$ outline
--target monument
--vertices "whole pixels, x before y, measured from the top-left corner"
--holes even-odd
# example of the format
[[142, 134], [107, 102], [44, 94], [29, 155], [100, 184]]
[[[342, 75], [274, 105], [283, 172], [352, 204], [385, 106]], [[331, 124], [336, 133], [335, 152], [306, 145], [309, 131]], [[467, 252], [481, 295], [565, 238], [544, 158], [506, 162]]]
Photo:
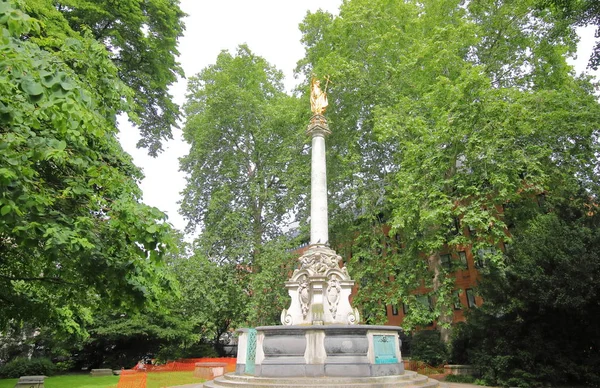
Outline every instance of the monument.
[[311, 138], [311, 199], [310, 246], [299, 258], [299, 265], [285, 285], [291, 298], [291, 305], [281, 313], [281, 326], [268, 326], [239, 330], [238, 349], [236, 371], [206, 383], [206, 387], [240, 386], [253, 387], [397, 387], [438, 387], [439, 382], [403, 369], [401, 357], [399, 335], [400, 327], [388, 326], [360, 325], [358, 309], [352, 307], [349, 300], [354, 283], [345, 266], [339, 267], [343, 259], [329, 245], [325, 137], [331, 134], [324, 113], [328, 104], [326, 90], [321, 90], [319, 81], [313, 77], [311, 84], [311, 108], [313, 113], [306, 132]]

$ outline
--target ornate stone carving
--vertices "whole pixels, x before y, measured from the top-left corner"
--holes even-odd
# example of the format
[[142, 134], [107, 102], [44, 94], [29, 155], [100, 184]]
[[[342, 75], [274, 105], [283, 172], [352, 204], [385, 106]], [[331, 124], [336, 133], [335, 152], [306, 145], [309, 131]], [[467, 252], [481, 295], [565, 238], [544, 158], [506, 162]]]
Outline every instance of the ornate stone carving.
[[280, 320], [283, 325], [292, 325], [293, 323], [293, 319], [291, 315], [289, 314], [287, 309], [284, 309], [281, 314]]
[[337, 308], [338, 304], [340, 300], [341, 294], [342, 289], [337, 275], [332, 274], [330, 279], [328, 283], [327, 294], [327, 299], [329, 303], [329, 309], [334, 319], [336, 318]]
[[353, 312], [349, 312], [347, 318], [347, 320], [350, 325], [354, 325], [358, 323], [360, 318], [359, 317], [359, 313], [357, 309], [355, 308], [354, 308]]
[[301, 269], [307, 270], [310, 276], [319, 275], [323, 276], [330, 269], [339, 269], [339, 263], [342, 258], [333, 250], [323, 245], [318, 245], [308, 249], [299, 259], [301, 264]]
[[310, 305], [310, 292], [308, 278], [305, 274], [300, 278], [299, 283], [298, 294], [301, 306], [301, 309], [303, 317], [305, 320], [308, 313]]

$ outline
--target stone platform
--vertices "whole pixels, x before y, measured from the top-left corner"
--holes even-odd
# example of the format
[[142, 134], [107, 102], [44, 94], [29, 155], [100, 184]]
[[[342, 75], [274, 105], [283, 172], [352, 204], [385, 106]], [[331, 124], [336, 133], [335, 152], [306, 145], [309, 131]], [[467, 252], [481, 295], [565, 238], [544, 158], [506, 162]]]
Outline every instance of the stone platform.
[[238, 353], [236, 372], [219, 377], [212, 381], [205, 383], [205, 387], [382, 387], [440, 387], [439, 382], [411, 371], [405, 371], [401, 359], [399, 333], [402, 328], [393, 326], [355, 325], [299, 325], [297, 326], [268, 326], [239, 330]]
[[366, 377], [401, 375], [404, 371], [404, 366], [401, 360], [399, 333], [402, 328], [393, 326], [355, 325], [300, 325], [296, 326], [266, 326], [239, 330], [238, 351], [236, 366], [236, 375], [251, 375], [257, 377]]
[[304, 387], [349, 388], [355, 387], [388, 388], [396, 387], [409, 388], [428, 388], [445, 387], [437, 381], [411, 371], [406, 371], [401, 375], [369, 377], [339, 377], [285, 378], [274, 378], [258, 377], [239, 375], [232, 373], [227, 374], [204, 384], [204, 388], [239, 387], [269, 388]]

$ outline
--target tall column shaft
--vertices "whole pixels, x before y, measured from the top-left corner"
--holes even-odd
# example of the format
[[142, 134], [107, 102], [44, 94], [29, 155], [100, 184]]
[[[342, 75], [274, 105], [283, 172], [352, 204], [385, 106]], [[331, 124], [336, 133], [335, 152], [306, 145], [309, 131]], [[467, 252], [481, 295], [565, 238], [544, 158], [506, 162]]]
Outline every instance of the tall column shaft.
[[324, 133], [316, 130], [312, 135], [311, 175], [311, 219], [310, 232], [311, 230], [310, 244], [323, 244], [328, 243], [328, 216], [327, 193], [326, 162], [326, 154]]

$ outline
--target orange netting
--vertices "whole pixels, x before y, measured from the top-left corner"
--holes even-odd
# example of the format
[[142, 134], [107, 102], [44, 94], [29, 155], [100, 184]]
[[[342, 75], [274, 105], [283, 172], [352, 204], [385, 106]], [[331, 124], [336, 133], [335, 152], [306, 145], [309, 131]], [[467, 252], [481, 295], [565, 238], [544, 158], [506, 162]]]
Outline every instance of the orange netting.
[[146, 388], [147, 378], [146, 373], [140, 372], [133, 370], [122, 370], [117, 387], [120, 388]]
[[163, 387], [187, 384], [204, 381], [193, 374], [196, 368], [196, 363], [217, 362], [226, 364], [223, 372], [227, 373], [235, 371], [236, 363], [236, 358], [194, 358], [192, 359], [183, 359], [167, 363], [163, 365], [144, 365], [142, 369], [123, 370], [118, 383], [117, 388], [144, 388]]

